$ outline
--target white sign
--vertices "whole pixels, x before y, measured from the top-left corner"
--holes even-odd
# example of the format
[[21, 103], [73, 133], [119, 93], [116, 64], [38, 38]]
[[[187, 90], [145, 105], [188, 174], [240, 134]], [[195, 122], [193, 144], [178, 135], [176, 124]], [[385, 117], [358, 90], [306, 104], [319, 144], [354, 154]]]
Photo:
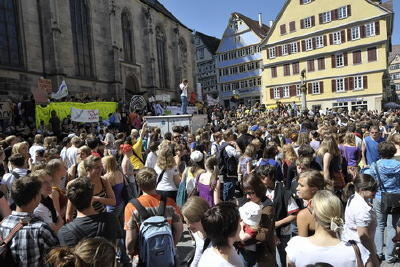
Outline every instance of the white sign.
[[86, 110], [74, 108], [71, 108], [71, 120], [77, 122], [90, 122], [88, 123], [94, 122], [98, 122], [99, 120], [99, 110]]
[[0, 120], [5, 119], [7, 119], [11, 118], [12, 114], [12, 110], [9, 102], [0, 102]]
[[[166, 110], [169, 110], [171, 113], [171, 115], [178, 115], [178, 114], [182, 115], [182, 111], [180, 106], [168, 106], [167, 105]], [[189, 114], [193, 114], [198, 113], [198, 111], [197, 107], [192, 106], [188, 106], [187, 109], [187, 113]]]
[[219, 98], [215, 99], [210, 95], [208, 93], [207, 98], [207, 103], [209, 106], [218, 105], [219, 103]]

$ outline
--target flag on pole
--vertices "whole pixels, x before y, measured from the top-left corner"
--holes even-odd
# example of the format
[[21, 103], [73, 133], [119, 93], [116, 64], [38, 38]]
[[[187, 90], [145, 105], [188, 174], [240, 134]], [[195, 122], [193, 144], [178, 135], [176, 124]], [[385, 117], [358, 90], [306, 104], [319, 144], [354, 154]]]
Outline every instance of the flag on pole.
[[63, 80], [57, 92], [51, 94], [51, 98], [56, 99], [61, 99], [67, 96], [68, 94], [68, 89], [66, 84], [64, 80]]

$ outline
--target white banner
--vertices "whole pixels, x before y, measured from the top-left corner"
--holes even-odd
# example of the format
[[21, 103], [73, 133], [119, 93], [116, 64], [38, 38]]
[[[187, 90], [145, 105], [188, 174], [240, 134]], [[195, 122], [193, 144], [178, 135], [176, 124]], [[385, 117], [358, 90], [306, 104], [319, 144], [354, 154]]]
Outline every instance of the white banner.
[[96, 110], [86, 110], [74, 108], [71, 108], [71, 120], [77, 122], [90, 122], [88, 123], [94, 122], [98, 122], [99, 120], [99, 110], [95, 109]]

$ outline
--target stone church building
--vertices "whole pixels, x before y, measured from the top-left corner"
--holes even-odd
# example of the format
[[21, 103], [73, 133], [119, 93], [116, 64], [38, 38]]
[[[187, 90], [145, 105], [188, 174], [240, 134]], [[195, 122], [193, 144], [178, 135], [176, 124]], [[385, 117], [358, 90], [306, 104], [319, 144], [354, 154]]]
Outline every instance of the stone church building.
[[129, 96], [139, 93], [146, 93], [147, 96], [159, 94], [168, 94], [174, 97], [179, 93], [178, 86], [183, 77], [189, 80], [193, 89], [195, 84], [195, 53], [192, 32], [176, 18], [157, 0], [0, 0], [0, 95], [3, 99], [29, 95], [32, 87], [36, 87], [39, 77], [52, 80], [53, 92], [57, 90], [62, 80], [66, 81], [70, 94], [79, 97], [91, 96], [119, 100], [129, 100]]

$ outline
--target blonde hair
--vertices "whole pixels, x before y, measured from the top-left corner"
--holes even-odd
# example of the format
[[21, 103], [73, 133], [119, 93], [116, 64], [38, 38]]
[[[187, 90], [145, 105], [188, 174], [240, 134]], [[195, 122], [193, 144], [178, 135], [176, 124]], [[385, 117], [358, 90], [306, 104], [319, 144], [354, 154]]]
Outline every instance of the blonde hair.
[[86, 154], [88, 156], [92, 155], [91, 154], [91, 149], [87, 146], [86, 145], [81, 147], [80, 146], [79, 150], [81, 154], [82, 152]]
[[294, 149], [292, 145], [290, 144], [286, 144], [282, 147], [283, 157], [283, 158], [291, 162], [295, 162], [297, 159], [298, 158]]
[[21, 142], [20, 142], [13, 145], [12, 150], [12, 155], [20, 153], [18, 154], [22, 154], [21, 151], [22, 147], [24, 146], [29, 147], [28, 143], [25, 141]]
[[356, 141], [355, 136], [353, 133], [349, 132], [347, 132], [344, 137], [344, 143], [347, 144], [354, 146], [356, 145]]
[[333, 155], [331, 156], [339, 156], [340, 154], [340, 153], [336, 140], [334, 136], [330, 134], [328, 134], [324, 136], [323, 141], [322, 141], [318, 150], [317, 153], [319, 156], [323, 156], [325, 153], [329, 153]]
[[154, 169], [145, 167], [139, 170], [136, 176], [136, 181], [139, 187], [144, 191], [150, 191], [156, 188], [156, 180], [158, 176]]
[[339, 237], [341, 230], [343, 226], [343, 207], [340, 199], [329, 190], [320, 190], [314, 195], [312, 203], [313, 210], [313, 214], [315, 218], [316, 223], [317, 223], [322, 227], [329, 232], [335, 233], [337, 237]]
[[390, 136], [388, 141], [389, 141], [395, 144], [396, 145], [400, 145], [400, 134], [396, 133], [397, 134], [394, 134]]
[[117, 171], [118, 171], [118, 165], [116, 160], [114, 156], [107, 156], [101, 159], [103, 165], [106, 172], [110, 172], [113, 173]]
[[245, 156], [252, 157], [255, 155], [256, 151], [256, 149], [255, 145], [251, 144], [250, 144], [246, 146], [244, 153]]
[[113, 266], [115, 261], [116, 251], [114, 245], [105, 239], [100, 237], [91, 238], [85, 239], [78, 243], [74, 248], [68, 247], [61, 247], [53, 249], [50, 251], [47, 257], [46, 263], [52, 266], [57, 267], [84, 267], [88, 266], [95, 267], [102, 267]]
[[305, 179], [308, 186], [311, 187], [318, 188], [316, 189], [321, 190], [325, 189], [326, 183], [324, 179], [324, 177], [321, 173], [321, 172], [314, 170], [308, 170], [310, 171], [306, 171], [300, 174], [299, 178], [301, 179]]
[[60, 168], [60, 167], [64, 165], [64, 162], [59, 159], [52, 159], [46, 164], [46, 168], [45, 169], [47, 173], [51, 176], [53, 176]]
[[197, 196], [191, 196], [186, 202], [182, 208], [182, 215], [187, 219], [189, 223], [193, 223], [198, 222], [203, 218], [205, 213], [209, 208], [208, 202], [202, 198]]
[[163, 146], [159, 151], [157, 161], [157, 166], [162, 169], [170, 169], [177, 165], [176, 164], [174, 157], [175, 155], [174, 150], [175, 150], [173, 145], [171, 144], [170, 144]]

